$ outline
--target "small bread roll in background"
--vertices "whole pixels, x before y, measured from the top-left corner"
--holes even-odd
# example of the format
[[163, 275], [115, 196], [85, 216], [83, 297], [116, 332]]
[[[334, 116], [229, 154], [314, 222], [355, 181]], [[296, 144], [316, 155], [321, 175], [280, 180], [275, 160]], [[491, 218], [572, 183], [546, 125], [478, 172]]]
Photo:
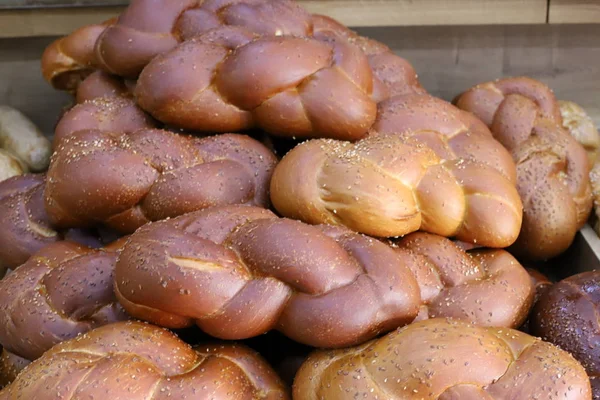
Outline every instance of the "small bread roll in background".
[[0, 181], [5, 180], [14, 176], [21, 175], [26, 172], [27, 172], [27, 168], [23, 165], [21, 161], [7, 151], [0, 149]]
[[575, 103], [570, 101], [559, 101], [560, 109], [563, 121], [563, 126], [585, 149], [588, 155], [591, 167], [598, 161], [598, 157], [600, 150], [600, 135], [593, 121], [588, 115], [582, 107]]
[[14, 108], [4, 105], [0, 105], [0, 147], [19, 159], [21, 163], [25, 165], [27, 170], [38, 172], [47, 169], [51, 153], [51, 143], [36, 126], [33, 122], [22, 113]]

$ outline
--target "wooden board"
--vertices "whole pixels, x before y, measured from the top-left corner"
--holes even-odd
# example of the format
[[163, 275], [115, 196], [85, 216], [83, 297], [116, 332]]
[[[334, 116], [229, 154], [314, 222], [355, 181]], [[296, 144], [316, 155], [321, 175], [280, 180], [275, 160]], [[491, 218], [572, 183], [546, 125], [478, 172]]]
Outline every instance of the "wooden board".
[[475, 84], [505, 76], [527, 75], [545, 82], [554, 90], [558, 98], [579, 102], [591, 115], [600, 127], [600, 29], [600, 25], [539, 25], [535, 26], [502, 26], [363, 28], [357, 30], [362, 34], [372, 37], [389, 45], [395, 52], [409, 60], [414, 66], [424, 86], [432, 93], [448, 100]]
[[118, 7], [103, 7], [95, 8], [91, 7], [89, 8], [62, 8], [42, 9], [20, 10], [0, 10], [0, 38], [47, 36], [65, 35], [82, 26], [103, 21], [119, 14], [122, 8]]
[[[324, 14], [335, 18], [347, 25], [355, 27], [374, 26], [446, 25], [511, 24], [542, 24], [546, 22], [547, 10], [547, 0], [368, 0], [299, 0], [310, 12]], [[0, 10], [0, 37], [20, 37], [64, 35], [83, 25], [104, 20], [118, 14], [123, 7], [85, 7], [81, 8], [63, 8]]]
[[378, 0], [363, 1], [349, 0], [299, 0], [310, 12], [328, 15], [340, 20], [346, 25], [355, 27], [372, 26], [385, 26], [444, 25], [515, 24], [546, 23], [547, 0], [422, 0], [418, 1]]
[[550, 0], [548, 19], [550, 23], [600, 23], [600, 0]]

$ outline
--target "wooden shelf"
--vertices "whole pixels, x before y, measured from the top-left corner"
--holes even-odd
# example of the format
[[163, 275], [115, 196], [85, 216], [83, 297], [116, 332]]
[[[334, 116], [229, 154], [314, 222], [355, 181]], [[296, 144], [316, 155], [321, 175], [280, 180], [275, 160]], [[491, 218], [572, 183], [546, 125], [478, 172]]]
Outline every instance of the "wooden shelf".
[[549, 23], [554, 23], [558, 24], [567, 23], [596, 23], [600, 22], [600, 0], [551, 0], [549, 9], [548, 18]]
[[[297, 0], [311, 12], [328, 15], [351, 27], [434, 25], [482, 25], [505, 24], [542, 24], [546, 22], [547, 10], [547, 0], [372, 0]], [[70, 8], [45, 8], [0, 10], [0, 37], [20, 37], [64, 35], [83, 25], [104, 20], [118, 14], [123, 7], [84, 7]]]
[[450, 25], [481, 25], [504, 24], [541, 24], [546, 22], [547, 0], [402, 0], [375, 0], [367, 1], [345, 0], [299, 0], [310, 12], [329, 15], [352, 27], [379, 26]]

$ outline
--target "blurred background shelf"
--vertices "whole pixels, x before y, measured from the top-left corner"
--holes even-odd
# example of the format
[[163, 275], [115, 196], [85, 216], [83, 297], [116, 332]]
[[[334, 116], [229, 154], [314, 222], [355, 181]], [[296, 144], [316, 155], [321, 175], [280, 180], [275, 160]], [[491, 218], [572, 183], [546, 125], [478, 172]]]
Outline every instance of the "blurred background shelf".
[[600, 0], [550, 0], [548, 14], [548, 23], [596, 23], [600, 22]]
[[[600, 23], [600, 0], [297, 0], [311, 12], [329, 15], [352, 27], [411, 26], [504, 25], [539, 24], [554, 23]], [[23, 37], [63, 35], [85, 24], [109, 18], [118, 14], [129, 1], [123, 0], [1, 0], [0, 5], [0, 37]]]

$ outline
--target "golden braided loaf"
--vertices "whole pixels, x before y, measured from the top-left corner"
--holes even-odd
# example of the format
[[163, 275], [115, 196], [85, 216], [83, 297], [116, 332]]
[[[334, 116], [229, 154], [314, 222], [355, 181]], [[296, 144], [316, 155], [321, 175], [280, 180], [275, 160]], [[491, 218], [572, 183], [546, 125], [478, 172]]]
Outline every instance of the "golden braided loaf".
[[413, 324], [373, 341], [349, 349], [316, 352], [305, 361], [295, 378], [293, 393], [294, 400], [335, 400], [358, 399], [373, 400], [377, 399], [396, 400], [469, 400], [544, 399], [591, 400], [590, 382], [582, 366], [569, 354], [550, 344], [520, 332], [509, 329], [475, 327], [464, 322], [433, 319]]
[[[524, 320], [533, 300], [533, 288], [527, 272], [504, 250], [480, 250], [467, 254], [445, 238], [419, 233], [405, 239], [394, 248], [374, 239], [354, 233], [344, 228], [325, 225], [313, 226], [277, 217], [268, 210], [245, 206], [215, 207], [144, 226], [133, 234], [120, 255], [115, 271], [115, 290], [120, 302], [131, 315], [169, 328], [180, 328], [195, 324], [211, 335], [224, 339], [241, 339], [258, 335], [275, 328], [296, 341], [318, 347], [338, 347], [357, 344], [412, 321], [417, 317], [449, 316], [471, 320], [479, 324], [516, 327]], [[506, 302], [496, 302], [501, 295]]]
[[97, 130], [77, 131], [62, 141], [52, 158], [45, 193], [46, 210], [52, 223], [59, 227], [78, 227], [104, 224], [124, 233], [130, 233], [147, 222], [157, 220], [216, 205], [233, 204], [246, 204], [268, 206], [268, 184], [276, 160], [274, 155], [261, 143], [244, 135], [226, 134], [199, 139], [154, 129], [142, 129], [129, 134], [105, 132]]
[[305, 142], [287, 153], [275, 169], [271, 183], [271, 199], [276, 209], [284, 216], [314, 224], [325, 223], [347, 226], [355, 231], [379, 237], [394, 237], [420, 230], [488, 247], [505, 247], [511, 245], [518, 236], [522, 217], [521, 203], [514, 185], [499, 172], [482, 164], [459, 160], [443, 161], [429, 148], [398, 135], [369, 137], [354, 144], [324, 139]]
[[551, 90], [543, 84], [530, 78], [519, 77], [503, 79], [478, 85], [459, 96], [455, 101], [458, 107], [473, 113], [489, 126], [494, 135], [512, 154], [517, 166], [517, 186], [524, 208], [522, 231], [514, 247], [514, 251], [524, 257], [535, 259], [545, 259], [553, 257], [565, 251], [573, 241], [575, 234], [585, 223], [591, 211], [592, 201], [589, 177], [590, 167], [585, 149], [563, 128], [559, 105]]
[[101, 250], [92, 249], [67, 241], [61, 241], [47, 246], [35, 254], [25, 263], [0, 281], [0, 343], [4, 349], [30, 361], [36, 359], [56, 344], [75, 337], [96, 327], [128, 318], [115, 298], [113, 291], [113, 272], [118, 250], [125, 241], [119, 241]]
[[19, 399], [53, 400], [98, 399], [148, 400], [187, 399], [209, 400], [213, 399], [244, 400], [286, 400], [290, 398], [284, 385], [274, 372], [259, 355], [242, 345], [230, 344], [205, 345], [192, 348], [167, 330], [137, 322], [121, 322], [101, 327], [69, 341], [57, 345], [27, 367], [12, 384], [0, 392], [0, 400]]

